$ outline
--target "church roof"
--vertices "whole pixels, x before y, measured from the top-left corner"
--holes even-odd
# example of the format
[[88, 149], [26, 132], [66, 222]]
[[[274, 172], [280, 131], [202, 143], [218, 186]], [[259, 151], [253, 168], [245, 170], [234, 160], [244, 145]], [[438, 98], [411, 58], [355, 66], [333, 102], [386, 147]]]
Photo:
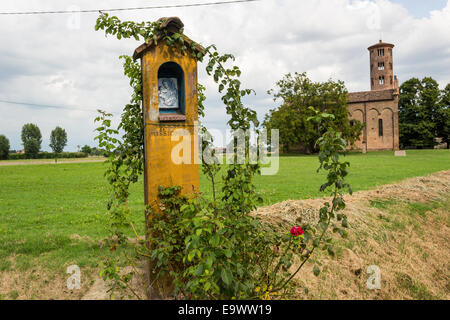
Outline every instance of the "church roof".
[[[176, 33], [179, 33], [184, 26], [183, 22], [177, 17], [166, 17], [158, 19], [161, 23], [161, 28], [166, 30], [168, 35]], [[133, 59], [137, 59], [141, 58], [144, 53], [151, 48], [155, 46], [155, 41], [151, 38], [145, 43], [136, 48], [133, 55]], [[201, 46], [183, 34], [181, 34], [183, 40], [185, 45], [189, 48], [195, 43], [196, 49], [200, 51], [206, 50]], [[164, 38], [165, 34], [164, 33], [160, 33], [156, 35], [156, 40], [158, 41]]]
[[397, 94], [396, 95], [396, 90], [392, 89], [389, 89], [385, 90], [376, 90], [372, 91], [354, 92], [348, 94], [348, 103], [370, 102], [375, 101], [380, 101], [393, 100]]

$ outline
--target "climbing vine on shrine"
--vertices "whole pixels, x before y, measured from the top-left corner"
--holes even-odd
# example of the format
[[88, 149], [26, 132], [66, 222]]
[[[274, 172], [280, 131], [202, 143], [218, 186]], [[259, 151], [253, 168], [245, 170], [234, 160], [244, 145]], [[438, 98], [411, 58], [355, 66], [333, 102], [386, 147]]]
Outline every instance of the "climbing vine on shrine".
[[[159, 187], [160, 211], [154, 212], [151, 207], [146, 208], [145, 217], [152, 216], [151, 223], [147, 223], [147, 241], [136, 249], [139, 256], [147, 257], [152, 263], [152, 278], [157, 280], [171, 278], [173, 283], [172, 297], [183, 299], [270, 299], [286, 295], [297, 289], [292, 280], [318, 247], [333, 255], [334, 249], [327, 231], [331, 228], [342, 236], [346, 237], [347, 218], [340, 212], [346, 206], [341, 192], [350, 188], [345, 181], [349, 164], [340, 160], [346, 148], [346, 142], [339, 133], [330, 129], [318, 140], [320, 169], [328, 171], [327, 180], [320, 190], [331, 190], [332, 201], [324, 204], [317, 225], [301, 225], [286, 229], [265, 223], [250, 214], [262, 200], [257, 193], [253, 180], [260, 172], [261, 164], [250, 161], [250, 139], [245, 137], [243, 150], [236, 150], [235, 155], [242, 151], [244, 161], [240, 163], [220, 164], [212, 149], [213, 141], [206, 128], [201, 125], [202, 151], [209, 150], [210, 158], [202, 158], [204, 175], [212, 182], [212, 200], [201, 195], [189, 198], [181, 194], [181, 188], [177, 186], [163, 186]], [[118, 128], [113, 128], [111, 124], [112, 115], [99, 110], [99, 115], [95, 120], [99, 123], [97, 140], [108, 156], [108, 167], [104, 174], [112, 188], [108, 207], [111, 236], [111, 250], [127, 243], [129, 231], [132, 230], [136, 238], [140, 238], [131, 216], [128, 201], [131, 184], [136, 183], [144, 169], [144, 122], [141, 105], [142, 99], [142, 85], [140, 63], [125, 55], [120, 57], [123, 61], [124, 73], [128, 78], [133, 92], [130, 101], [124, 108]], [[120, 39], [131, 38], [141, 41], [162, 41], [205, 64], [207, 74], [214, 79], [229, 117], [228, 126], [234, 131], [254, 129], [258, 132], [259, 124], [255, 111], [244, 105], [243, 99], [254, 92], [250, 89], [242, 88], [239, 78], [241, 74], [239, 67], [233, 65], [234, 57], [230, 54], [220, 54], [214, 45], [204, 48], [192, 41], [187, 41], [182, 29], [178, 32], [170, 33], [162, 26], [164, 19], [153, 22], [123, 22], [105, 13], [98, 17], [95, 28]], [[129, 284], [132, 275], [120, 275], [114, 261], [108, 260], [103, 265], [101, 273], [104, 278], [112, 280], [117, 288], [131, 288]], [[205, 87], [198, 83], [198, 108], [200, 117], [205, 115]], [[325, 126], [332, 116], [318, 113], [309, 120]], [[316, 265], [313, 272], [318, 276], [320, 269]], [[294, 265], [298, 267], [294, 273], [289, 271]], [[222, 188], [217, 189], [218, 180]]]

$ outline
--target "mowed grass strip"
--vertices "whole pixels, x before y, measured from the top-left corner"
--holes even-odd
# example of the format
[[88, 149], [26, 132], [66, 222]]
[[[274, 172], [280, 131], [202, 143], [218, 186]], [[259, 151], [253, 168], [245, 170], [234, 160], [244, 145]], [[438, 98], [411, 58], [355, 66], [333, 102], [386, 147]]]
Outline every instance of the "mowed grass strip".
[[[422, 176], [439, 171], [450, 169], [450, 150], [411, 150], [407, 152], [407, 157], [395, 157], [393, 152], [389, 151], [383, 152], [371, 152], [366, 154], [356, 153], [350, 153], [346, 158], [350, 163], [348, 180], [352, 187], [353, 191], [370, 190], [378, 186], [397, 182], [411, 177]], [[325, 182], [325, 173], [316, 173], [318, 166], [318, 160], [316, 155], [308, 156], [282, 156], [280, 160], [280, 166], [277, 176], [262, 176], [255, 179], [259, 191], [263, 196], [265, 205], [272, 204], [291, 199], [296, 200], [320, 197], [325, 195], [319, 191], [320, 185]]]
[[[41, 164], [52, 164], [56, 161], [53, 159], [49, 158], [47, 159], [29, 159], [7, 160], [0, 160], [0, 166], [5, 165], [18, 165]], [[89, 156], [91, 157], [77, 158], [58, 158], [57, 161], [59, 163], [67, 163], [88, 162], [100, 162], [105, 160], [105, 157], [99, 156]]]
[[[10, 166], [0, 166], [0, 261], [13, 258], [15, 262], [1, 264], [0, 269], [26, 269], [36, 265], [44, 267], [55, 268], [60, 272], [65, 272], [65, 267], [71, 264], [77, 264], [81, 267], [95, 268], [104, 256], [112, 255], [108, 248], [102, 245], [102, 241], [108, 234], [108, 220], [106, 214], [106, 205], [109, 195], [109, 187], [103, 175], [106, 166], [102, 163], [71, 163], [73, 164]], [[396, 182], [409, 177], [424, 175], [438, 171], [450, 169], [450, 151], [446, 150], [407, 151], [408, 157], [394, 157], [393, 152], [375, 152], [364, 155], [357, 153], [346, 156], [351, 165], [349, 179], [354, 191], [370, 189], [380, 185]], [[290, 199], [303, 199], [322, 196], [318, 190], [325, 178], [323, 173], [315, 173], [318, 166], [317, 156], [281, 156], [280, 161], [280, 168], [277, 175], [256, 177], [255, 182], [264, 199], [264, 204], [271, 204]], [[129, 204], [132, 216], [141, 233], [144, 227], [144, 215], [143, 185], [142, 181], [132, 186]], [[212, 195], [207, 179], [201, 174], [201, 188], [207, 197]]]

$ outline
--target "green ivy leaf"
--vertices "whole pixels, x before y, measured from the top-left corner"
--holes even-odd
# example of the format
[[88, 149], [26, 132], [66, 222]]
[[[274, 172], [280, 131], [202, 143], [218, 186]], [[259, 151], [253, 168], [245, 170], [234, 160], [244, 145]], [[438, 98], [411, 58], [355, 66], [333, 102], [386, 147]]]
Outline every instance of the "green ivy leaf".
[[344, 228], [348, 228], [349, 227], [348, 222], [346, 218], [345, 217], [342, 221], [342, 225]]
[[220, 238], [218, 234], [215, 234], [210, 238], [209, 243], [212, 247], [217, 247], [220, 241]]
[[201, 276], [203, 273], [204, 269], [202, 264], [200, 264], [197, 268], [195, 272], [196, 277], [197, 276]]
[[328, 254], [333, 257], [335, 256], [335, 252], [333, 246], [329, 245], [327, 248]]
[[222, 269], [221, 273], [221, 277], [223, 281], [226, 285], [230, 285], [231, 283], [231, 277], [230, 272], [225, 270], [226, 269]]
[[320, 272], [320, 270], [317, 265], [314, 265], [313, 270], [313, 272], [316, 277], [319, 276]]
[[224, 249], [224, 252], [227, 258], [231, 258], [232, 256], [232, 251], [230, 249], [226, 249], [225, 251]]
[[189, 262], [191, 262], [193, 259], [195, 255], [195, 251], [191, 251], [190, 253], [189, 251], [188, 258], [187, 256]]

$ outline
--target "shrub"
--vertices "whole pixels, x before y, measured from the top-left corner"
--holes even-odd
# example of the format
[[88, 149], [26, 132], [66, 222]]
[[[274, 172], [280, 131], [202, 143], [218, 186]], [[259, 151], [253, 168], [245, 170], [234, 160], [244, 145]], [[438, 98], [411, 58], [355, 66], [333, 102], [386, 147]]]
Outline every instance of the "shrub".
[[[205, 299], [249, 299], [268, 298], [289, 295], [294, 288], [291, 281], [318, 247], [334, 257], [333, 242], [327, 233], [331, 225], [333, 233], [337, 233], [344, 237], [348, 236], [343, 228], [349, 227], [346, 216], [338, 212], [346, 208], [342, 192], [347, 189], [351, 194], [351, 188], [345, 181], [348, 171], [349, 162], [340, 162], [341, 154], [345, 153], [347, 144], [341, 133], [333, 130], [330, 125], [324, 125], [329, 129], [318, 139], [317, 145], [320, 149], [319, 158], [320, 166], [318, 171], [322, 169], [328, 172], [327, 181], [320, 187], [321, 191], [331, 190], [332, 200], [321, 207], [318, 224], [305, 224], [294, 226], [289, 230], [263, 222], [249, 214], [252, 207], [247, 208], [239, 202], [228, 205], [224, 198], [218, 202], [204, 199], [200, 196], [189, 199], [185, 196], [180, 195], [181, 187], [159, 188], [160, 210], [152, 210], [148, 215], [151, 219], [148, 225], [148, 238], [151, 244], [148, 253], [154, 265], [153, 269], [155, 279], [172, 279], [174, 284], [173, 295], [184, 298]], [[320, 113], [313, 109], [317, 116], [308, 119], [320, 125], [334, 119], [332, 115]], [[295, 262], [299, 262], [295, 272], [291, 272], [290, 268]], [[313, 269], [315, 276], [319, 275], [320, 270], [316, 264]]]
[[200, 197], [189, 200], [180, 194], [181, 187], [165, 188], [160, 187], [160, 193], [162, 212], [154, 213], [150, 229], [150, 241], [154, 244], [151, 248], [150, 255], [156, 267], [155, 279], [171, 277], [175, 286], [173, 295], [180, 295], [184, 298], [207, 299], [240, 299], [259, 298], [265, 294], [276, 295], [290, 275], [289, 269], [304, 244], [304, 236], [300, 234], [291, 234], [289, 230], [279, 230], [243, 212], [229, 211], [223, 206], [216, 207], [206, 200]]
[[26, 159], [25, 154], [15, 153], [11, 154], [10, 153], [8, 158], [11, 160], [19, 160]]
[[105, 154], [104, 153], [102, 150], [95, 147], [91, 149], [90, 155], [96, 156], [100, 156]]
[[82, 152], [63, 152], [58, 154], [58, 158], [83, 158], [89, 156], [86, 153]]
[[10, 146], [9, 141], [4, 135], [0, 135], [0, 160], [3, 160], [8, 159], [8, 155]]
[[[82, 152], [66, 152], [58, 153], [56, 156], [55, 153], [47, 152], [40, 152], [33, 158], [36, 159], [54, 159], [55, 157], [60, 158], [82, 158], [87, 157], [87, 154], [86, 154]], [[17, 153], [13, 154], [9, 154], [9, 159], [14, 160], [30, 159], [30, 157], [26, 154], [22, 154]]]

